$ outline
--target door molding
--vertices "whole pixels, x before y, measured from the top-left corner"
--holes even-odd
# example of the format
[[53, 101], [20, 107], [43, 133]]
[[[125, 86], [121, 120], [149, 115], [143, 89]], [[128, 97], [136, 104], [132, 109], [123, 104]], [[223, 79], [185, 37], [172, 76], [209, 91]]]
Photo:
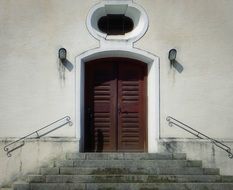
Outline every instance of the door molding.
[[89, 61], [102, 58], [113, 57], [122, 57], [127, 58], [136, 59], [145, 63], [148, 65], [147, 91], [148, 98], [147, 101], [148, 105], [147, 110], [148, 111], [147, 118], [148, 124], [147, 128], [148, 146], [148, 152], [152, 153], [158, 151], [158, 142], [160, 135], [160, 87], [159, 78], [160, 80], [159, 71], [159, 58], [152, 54], [142, 50], [135, 48], [124, 47], [120, 48], [107, 48], [98, 48], [87, 51], [81, 54], [76, 57], [75, 66], [75, 108], [76, 110], [75, 115], [76, 137], [79, 141], [79, 147], [78, 151], [83, 151], [84, 145], [84, 85], [85, 87], [84, 80], [85, 69], [84, 64]]

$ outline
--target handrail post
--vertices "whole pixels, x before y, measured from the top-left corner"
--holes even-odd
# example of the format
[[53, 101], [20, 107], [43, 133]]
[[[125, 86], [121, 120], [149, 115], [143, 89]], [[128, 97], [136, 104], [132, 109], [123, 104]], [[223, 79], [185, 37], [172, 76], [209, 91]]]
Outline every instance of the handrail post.
[[39, 138], [39, 135], [37, 131], [36, 132], [37, 138]]

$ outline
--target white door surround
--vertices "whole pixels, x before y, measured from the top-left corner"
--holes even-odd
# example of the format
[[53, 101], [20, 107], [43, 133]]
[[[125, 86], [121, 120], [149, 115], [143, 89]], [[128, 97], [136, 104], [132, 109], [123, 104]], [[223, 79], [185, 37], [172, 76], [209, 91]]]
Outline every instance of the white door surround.
[[147, 117], [148, 124], [147, 129], [148, 127], [148, 152], [152, 153], [153, 152], [157, 152], [158, 150], [157, 142], [159, 138], [160, 113], [159, 108], [160, 108], [159, 101], [160, 94], [159, 91], [159, 58], [156, 56], [144, 51], [134, 48], [130, 48], [126, 47], [126, 48], [117, 49], [113, 49], [107, 48], [108, 49], [100, 48], [90, 50], [76, 57], [76, 74], [75, 78], [76, 82], [76, 115], [76, 137], [79, 141], [80, 145], [80, 150], [78, 151], [83, 151], [84, 139], [84, 89], [85, 83], [84, 78], [85, 70], [84, 64], [89, 61], [101, 58], [112, 57], [122, 57], [140, 60], [148, 65], [148, 85], [147, 89], [148, 99], [147, 103], [148, 105], [148, 119]]

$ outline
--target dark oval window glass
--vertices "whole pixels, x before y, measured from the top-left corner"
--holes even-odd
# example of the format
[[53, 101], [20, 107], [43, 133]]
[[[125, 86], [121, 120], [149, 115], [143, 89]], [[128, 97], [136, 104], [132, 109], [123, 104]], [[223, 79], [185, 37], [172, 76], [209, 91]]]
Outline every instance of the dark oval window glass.
[[134, 24], [132, 19], [121, 14], [108, 14], [108, 15], [101, 17], [98, 21], [98, 26], [101, 31], [108, 34], [109, 35], [124, 35], [124, 34], [129, 32], [133, 30]]

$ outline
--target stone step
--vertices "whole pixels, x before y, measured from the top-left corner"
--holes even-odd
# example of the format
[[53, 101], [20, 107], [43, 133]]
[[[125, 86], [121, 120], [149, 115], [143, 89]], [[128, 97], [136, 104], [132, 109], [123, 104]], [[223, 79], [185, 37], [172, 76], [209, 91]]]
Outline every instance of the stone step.
[[40, 170], [40, 174], [45, 175], [56, 175], [60, 174], [67, 175], [94, 175], [115, 174], [135, 174], [162, 175], [199, 175], [203, 174], [208, 175], [219, 175], [220, 172], [218, 168], [210, 168], [190, 167], [177, 167], [173, 166], [172, 168], [166, 167], [148, 168], [143, 168], [142, 166], [140, 167], [131, 168], [133, 167], [118, 168], [114, 168], [108, 167], [107, 168], [95, 167], [90, 168], [86, 167], [85, 168], [79, 167], [67, 167], [41, 168]]
[[30, 184], [14, 184], [14, 190], [232, 190], [233, 188], [233, 183], [34, 183]]
[[208, 175], [219, 175], [220, 173], [220, 169], [218, 168], [203, 168], [203, 174]]
[[177, 183], [198, 182], [209, 182], [207, 183], [214, 182], [212, 183], [218, 182], [222, 182], [222, 180], [221, 176], [217, 175], [46, 175], [48, 176], [40, 175], [29, 175], [28, 178], [27, 182], [34, 183], [97, 183], [95, 182], [102, 183]]
[[233, 182], [233, 176], [221, 176], [223, 182]]
[[191, 161], [187, 160], [66, 160], [62, 161], [55, 161], [55, 166], [58, 167], [64, 166], [65, 167], [108, 167], [115, 168], [134, 167], [141, 167], [148, 168], [167, 167], [175, 167], [173, 166], [180, 167], [202, 167], [202, 161], [194, 160]]
[[66, 159], [71, 160], [185, 160], [186, 158], [186, 154], [182, 153], [177, 153], [173, 154], [169, 153], [67, 153], [66, 158]]

